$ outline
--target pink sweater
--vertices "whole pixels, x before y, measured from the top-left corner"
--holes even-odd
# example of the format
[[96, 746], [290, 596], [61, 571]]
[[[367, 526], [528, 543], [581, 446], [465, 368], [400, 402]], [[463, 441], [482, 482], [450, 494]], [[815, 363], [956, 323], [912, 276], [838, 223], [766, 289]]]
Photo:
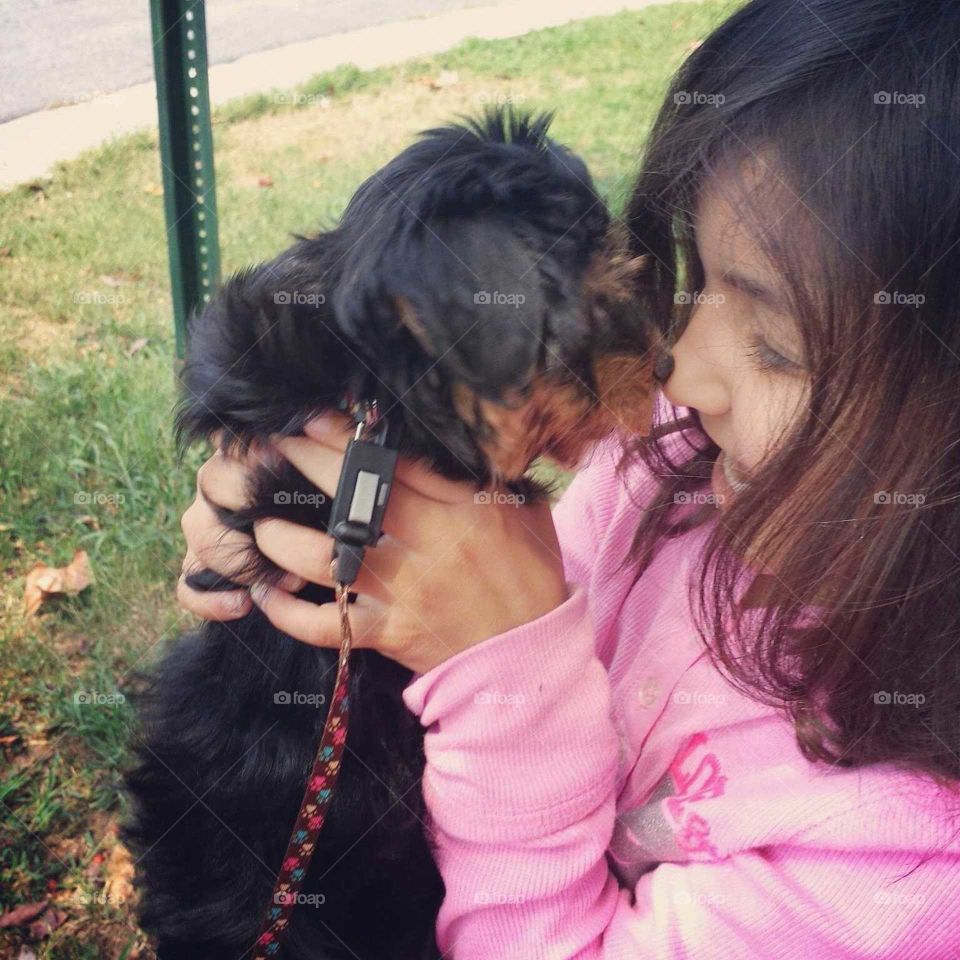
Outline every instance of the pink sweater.
[[[588, 458], [553, 510], [571, 597], [543, 617], [492, 638], [411, 679], [403, 699], [425, 728], [424, 796], [446, 894], [437, 922], [438, 944], [450, 960], [651, 960], [753, 958], [930, 960], [960, 957], [960, 820], [950, 822], [945, 793], [889, 765], [851, 771], [805, 761], [783, 714], [738, 694], [710, 662], [692, 620], [686, 587], [707, 527], [665, 544], [635, 586], [619, 567], [641, 513], [614, 472], [619, 445], [608, 440]], [[654, 479], [636, 466], [628, 485], [648, 499]]]

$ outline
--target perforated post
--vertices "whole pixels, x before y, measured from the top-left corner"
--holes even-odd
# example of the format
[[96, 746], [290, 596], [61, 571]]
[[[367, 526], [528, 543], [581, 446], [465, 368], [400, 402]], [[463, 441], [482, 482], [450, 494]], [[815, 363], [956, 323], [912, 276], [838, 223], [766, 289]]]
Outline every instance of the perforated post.
[[208, 83], [204, 0], [150, 0], [159, 121], [159, 136], [177, 359], [183, 359], [188, 332], [187, 325], [191, 312], [209, 299], [220, 278], [220, 272], [212, 137]]

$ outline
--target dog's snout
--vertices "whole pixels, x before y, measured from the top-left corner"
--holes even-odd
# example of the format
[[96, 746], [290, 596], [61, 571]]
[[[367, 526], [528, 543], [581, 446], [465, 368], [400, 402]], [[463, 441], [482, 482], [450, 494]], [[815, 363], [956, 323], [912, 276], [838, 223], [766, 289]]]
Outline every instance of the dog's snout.
[[674, 359], [672, 353], [668, 350], [658, 347], [653, 369], [653, 376], [657, 383], [663, 385], [670, 377], [674, 369]]

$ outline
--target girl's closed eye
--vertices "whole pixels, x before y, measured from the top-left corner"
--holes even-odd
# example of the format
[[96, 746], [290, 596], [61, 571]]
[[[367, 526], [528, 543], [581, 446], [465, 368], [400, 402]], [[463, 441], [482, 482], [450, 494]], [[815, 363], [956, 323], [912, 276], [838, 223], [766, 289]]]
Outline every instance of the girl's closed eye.
[[803, 365], [778, 351], [757, 334], [752, 334], [750, 338], [750, 345], [748, 351], [748, 355], [756, 367], [761, 370], [771, 372], [797, 372], [803, 370]]

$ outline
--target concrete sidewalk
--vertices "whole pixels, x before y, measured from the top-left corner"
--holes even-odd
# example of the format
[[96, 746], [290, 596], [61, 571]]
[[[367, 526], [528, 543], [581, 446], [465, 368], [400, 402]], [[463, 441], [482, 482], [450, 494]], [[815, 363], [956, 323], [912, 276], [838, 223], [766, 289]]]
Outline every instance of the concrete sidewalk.
[[[505, 38], [583, 18], [661, 4], [669, 0], [512, 0], [488, 6], [470, 8], [337, 34], [250, 55], [210, 68], [210, 98], [215, 106], [242, 95], [297, 86], [314, 75], [348, 63], [367, 69], [449, 49], [467, 37]], [[87, 101], [20, 117], [0, 126], [0, 189], [47, 175], [57, 161], [70, 159], [114, 136], [143, 128], [157, 127], [155, 85], [151, 82], [91, 98]], [[690, 3], [699, 0], [671, 0]]]

